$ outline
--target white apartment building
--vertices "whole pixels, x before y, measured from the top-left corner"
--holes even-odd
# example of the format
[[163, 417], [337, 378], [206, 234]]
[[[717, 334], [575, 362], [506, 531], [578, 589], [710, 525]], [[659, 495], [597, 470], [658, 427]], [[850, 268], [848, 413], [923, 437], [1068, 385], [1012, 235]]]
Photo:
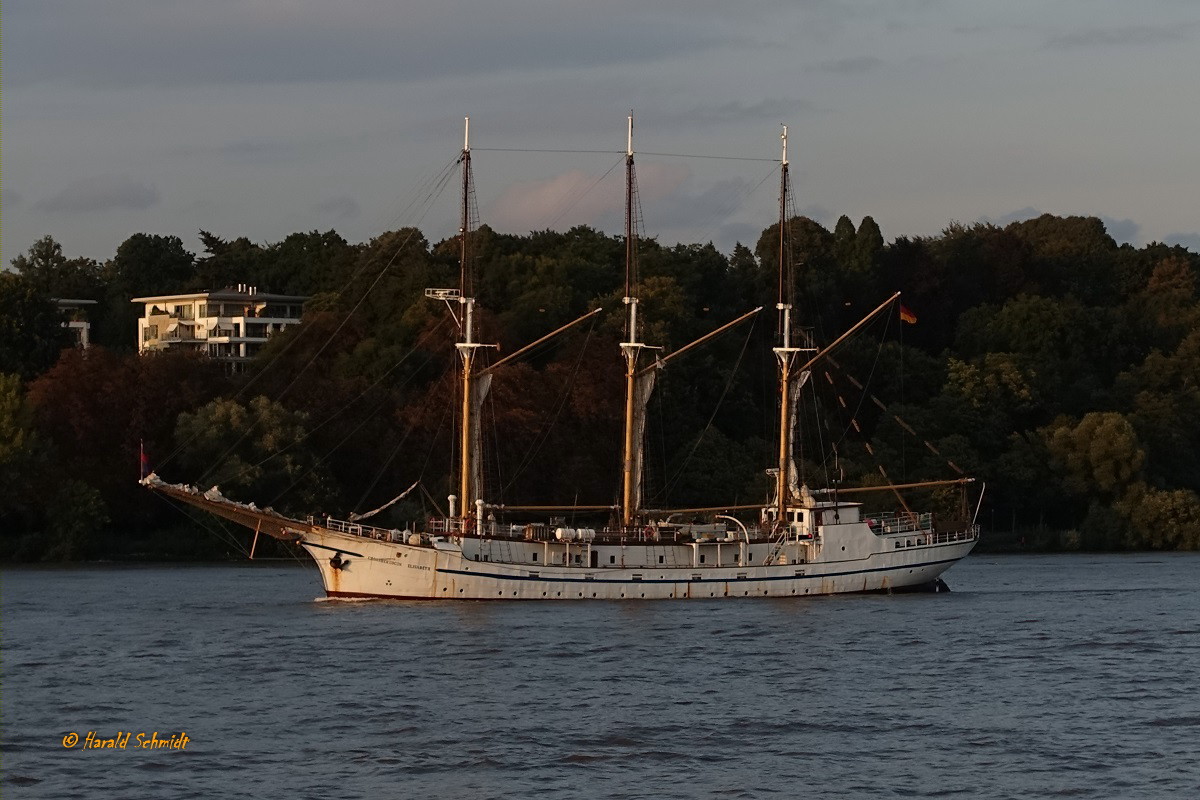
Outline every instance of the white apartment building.
[[145, 311], [138, 321], [137, 344], [139, 352], [182, 348], [206, 352], [211, 357], [237, 366], [254, 357], [271, 335], [299, 322], [306, 297], [259, 292], [254, 286], [239, 285], [222, 289], [184, 294], [134, 298], [131, 302], [144, 304]]

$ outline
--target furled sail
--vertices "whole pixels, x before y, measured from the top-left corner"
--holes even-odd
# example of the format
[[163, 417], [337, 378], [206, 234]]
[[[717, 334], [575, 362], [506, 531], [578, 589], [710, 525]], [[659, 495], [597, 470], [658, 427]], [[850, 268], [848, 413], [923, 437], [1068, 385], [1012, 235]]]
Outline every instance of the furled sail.
[[798, 471], [795, 456], [795, 446], [798, 410], [801, 391], [811, 374], [811, 370], [804, 370], [792, 381], [789, 388], [790, 400], [790, 412], [788, 442], [789, 474], [789, 489], [792, 499], [798, 499], [800, 495]]
[[[489, 392], [493, 376], [489, 371], [476, 376], [471, 388], [471, 427], [470, 436], [471, 458], [471, 480], [475, 497], [480, 498], [484, 495], [483, 476], [482, 440], [482, 410], [483, 404]], [[468, 513], [470, 509], [464, 509], [463, 514]]]
[[377, 508], [362, 514], [351, 513], [347, 519], [352, 522], [372, 517], [386, 509], [405, 497], [414, 489], [419, 485], [420, 481], [418, 480], [401, 493], [384, 504]]
[[658, 370], [652, 369], [640, 375], [635, 379], [634, 400], [633, 429], [634, 442], [632, 470], [633, 478], [633, 496], [635, 508], [642, 508], [642, 499], [644, 464], [643, 442], [646, 422], [646, 409], [653, 390]]

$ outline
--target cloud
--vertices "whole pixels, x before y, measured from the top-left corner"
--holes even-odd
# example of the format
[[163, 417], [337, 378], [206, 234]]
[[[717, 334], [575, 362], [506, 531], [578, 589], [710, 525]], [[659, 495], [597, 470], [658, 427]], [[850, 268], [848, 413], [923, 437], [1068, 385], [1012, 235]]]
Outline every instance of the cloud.
[[36, 203], [37, 209], [52, 213], [85, 213], [118, 209], [144, 210], [157, 204], [161, 198], [157, 189], [124, 176], [99, 176], [73, 181], [57, 194]]
[[359, 203], [349, 196], [337, 196], [322, 200], [314, 205], [314, 210], [324, 216], [330, 217], [338, 221], [346, 221], [357, 217], [361, 211]]
[[268, 165], [320, 158], [331, 152], [336, 153], [363, 146], [368, 136], [364, 133], [351, 134], [341, 133], [325, 135], [307, 134], [288, 128], [288, 137], [247, 137], [223, 141], [175, 145], [167, 148], [166, 154], [174, 158], [214, 158], [231, 163], [249, 165]]
[[[483, 5], [465, 0], [414, 0], [401, 8], [386, 0], [359, 0], [347, 8], [320, 0], [271, 1], [213, 0], [209, 3], [164, 3], [159, 0], [111, 0], [82, 6], [62, 0], [46, 0], [19, 8], [12, 14], [24, 35], [8, 44], [6, 79], [11, 86], [51, 80], [91, 86], [156, 86], [361, 81], [411, 82], [453, 76], [652, 63], [726, 46], [738, 16], [714, 3], [693, 11], [659, 9], [639, 15], [638, 24], [628, 24], [624, 11], [579, 0], [517, 0]], [[625, 0], [631, 13], [641, 5]]]
[[[573, 169], [546, 179], [519, 182], [508, 186], [491, 206], [486, 215], [488, 222], [499, 230], [520, 231], [563, 228], [576, 224], [586, 224], [599, 227], [611, 226], [624, 215], [624, 193], [620, 189], [624, 171], [615, 170], [602, 174]], [[639, 196], [644, 206], [652, 204], [658, 206], [661, 200], [676, 190], [690, 174], [686, 167], [677, 165], [639, 164], [637, 168]]]
[[1140, 245], [1140, 225], [1130, 219], [1118, 219], [1102, 216], [1101, 219], [1108, 233], [1116, 242]]
[[763, 231], [763, 226], [758, 226], [748, 223], [730, 223], [722, 226], [716, 239], [717, 244], [723, 251], [731, 253], [735, 244], [740, 243], [753, 251]]
[[23, 199], [20, 193], [10, 189], [4, 189], [0, 191], [0, 205], [11, 207], [19, 206]]
[[1052, 50], [1097, 47], [1154, 45], [1173, 42], [1186, 41], [1192, 38], [1191, 29], [1194, 25], [1185, 24], [1168, 26], [1155, 26], [1135, 25], [1118, 27], [1085, 29], [1051, 37], [1045, 44], [1045, 48]]
[[169, 148], [166, 154], [176, 157], [212, 156], [234, 163], [251, 164], [278, 163], [295, 160], [301, 156], [304, 148], [301, 143], [293, 141], [253, 139], [243, 139], [214, 145], [182, 145]]
[[1044, 212], [1036, 208], [1027, 206], [1020, 209], [995, 217], [985, 215], [981, 216], [977, 219], [978, 222], [1003, 227], [1011, 223], [1033, 219], [1041, 216]]
[[1195, 232], [1191, 233], [1172, 233], [1165, 236], [1162, 242], [1172, 245], [1178, 245], [1184, 247], [1193, 252], [1200, 253], [1200, 232]]
[[857, 56], [819, 62], [813, 66], [817, 71], [836, 74], [862, 74], [874, 71], [882, 67], [884, 63], [881, 59], [871, 56]]
[[808, 204], [798, 210], [798, 215], [808, 218], [831, 230], [836, 224], [837, 219], [840, 215], [836, 214], [828, 208], [819, 204]]
[[809, 101], [792, 98], [775, 97], [763, 99], [753, 103], [735, 100], [717, 104], [699, 104], [677, 111], [656, 111], [653, 115], [653, 124], [690, 125], [697, 126], [730, 122], [745, 123], [766, 119], [778, 122], [784, 120], [794, 120], [814, 109], [814, 104]]

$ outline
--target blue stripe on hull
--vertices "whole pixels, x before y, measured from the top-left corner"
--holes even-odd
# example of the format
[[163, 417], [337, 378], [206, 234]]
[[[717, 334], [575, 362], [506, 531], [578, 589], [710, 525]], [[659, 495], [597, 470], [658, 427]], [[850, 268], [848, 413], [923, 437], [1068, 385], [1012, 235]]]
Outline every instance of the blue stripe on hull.
[[[518, 581], [532, 581], [550, 583], [561, 583], [568, 582], [590, 584], [602, 583], [611, 584], [653, 584], [756, 582], [788, 580], [826, 579], [851, 575], [892, 571], [906, 569], [910, 570], [939, 565], [956, 563], [962, 557], [921, 563], [871, 568], [837, 572], [757, 577], [699, 578], [659, 579], [648, 578], [633, 579], [566, 577], [548, 576], [508, 575], [496, 573], [438, 568], [437, 573]], [[712, 567], [700, 567], [699, 569], [712, 569]]]

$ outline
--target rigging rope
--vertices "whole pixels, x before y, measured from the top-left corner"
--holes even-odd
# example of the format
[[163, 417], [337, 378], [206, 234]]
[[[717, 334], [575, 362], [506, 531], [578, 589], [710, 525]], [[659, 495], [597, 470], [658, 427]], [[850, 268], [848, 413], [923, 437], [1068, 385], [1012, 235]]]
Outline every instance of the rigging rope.
[[[282, 362], [282, 357], [288, 352], [300, 341], [305, 338], [307, 332], [314, 328], [301, 325], [298, 333], [286, 342], [275, 357], [254, 374], [234, 393], [231, 399], [236, 401], [241, 397], [277, 364]], [[434, 188], [426, 193], [421, 201], [426, 207], [418, 217], [417, 222], [421, 221], [432, 207], [433, 203], [445, 188], [457, 160], [451, 160], [441, 171], [438, 182]], [[202, 431], [198, 431], [182, 443], [178, 443], [175, 447], [158, 465], [159, 470], [168, 464], [176, 457], [190, 444], [201, 435]], [[334, 302], [340, 299], [349, 287], [367, 270], [368, 261], [364, 261], [349, 279], [343, 284], [334, 297]], [[397, 250], [392, 260], [385, 264], [383, 271], [387, 270], [395, 258], [412, 237], [412, 232]], [[348, 313], [338, 331], [361, 304], [361, 301]], [[232, 449], [218, 459], [217, 465], [228, 456]], [[311, 365], [311, 360], [301, 371], [301, 373]], [[205, 474], [212, 473], [212, 466]], [[410, 201], [409, 208], [414, 204]]]
[[712, 425], [727, 395], [740, 368], [743, 359], [746, 353], [757, 322], [757, 316], [751, 322], [740, 352], [723, 390], [702, 431], [686, 457], [669, 480], [662, 494], [664, 503], [682, 475], [684, 470], [696, 452]]
[[622, 158], [618, 159], [612, 166], [582, 191], [563, 205], [556, 216], [550, 220], [547, 227], [554, 228], [568, 212], [592, 191], [618, 167], [624, 163], [624, 156], [622, 153]]
[[[303, 435], [268, 455], [257, 463], [250, 465], [225, 480], [230, 480], [238, 478], [250, 471], [260, 467], [308, 439], [319, 430], [343, 414], [352, 406], [368, 394], [404, 363], [411, 355], [419, 350], [424, 342], [443, 327], [447, 321], [444, 317], [435, 327], [429, 330], [397, 361], [377, 379], [354, 398], [327, 416], [324, 420], [305, 431]], [[432, 353], [414, 370], [414, 374], [419, 372], [433, 358]], [[369, 418], [379, 411], [388, 398], [386, 398], [365, 416]], [[411, 375], [394, 388], [401, 389], [414, 379]], [[318, 459], [318, 463], [323, 462], [329, 454]]]
[[545, 424], [534, 438], [521, 462], [508, 482], [501, 489], [500, 494], [505, 494], [532, 462], [546, 442], [568, 399], [597, 323], [598, 315], [592, 321], [590, 325], [576, 362], [568, 379], [565, 383], [552, 418]]
[[[293, 378], [275, 398], [276, 402], [291, 390], [304, 374], [330, 345], [360, 307], [388, 270], [415, 232], [411, 232], [401, 246], [397, 248], [391, 259], [387, 262], [351, 309], [347, 313], [337, 327], [301, 369], [297, 371]], [[246, 430], [216, 461], [199, 479], [202, 482], [218, 468], [224, 461], [250, 434], [258, 425], [260, 420], [254, 419]]]

